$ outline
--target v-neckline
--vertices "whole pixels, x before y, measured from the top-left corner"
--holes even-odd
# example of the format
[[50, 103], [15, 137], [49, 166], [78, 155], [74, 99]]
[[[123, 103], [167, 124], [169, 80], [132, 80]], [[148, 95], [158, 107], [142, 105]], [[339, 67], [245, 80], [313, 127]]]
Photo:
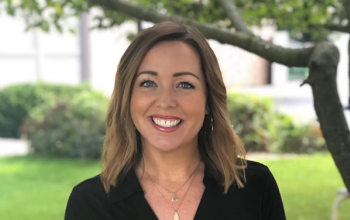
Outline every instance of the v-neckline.
[[[141, 189], [141, 197], [142, 195], [141, 203], [138, 210], [139, 215], [140, 219], [145, 219], [146, 216], [149, 220], [155, 219], [153, 220], [158, 220], [158, 218], [155, 213], [151, 206], [148, 202], [146, 198], [144, 196], [144, 191], [134, 169], [132, 169], [132, 172], [137, 181], [138, 184]], [[206, 202], [211, 200], [206, 198], [209, 196], [209, 190], [208, 192], [207, 186], [205, 186], [204, 181], [206, 173], [206, 169], [203, 178], [203, 183], [205, 187], [196, 211], [193, 220], [198, 220], [209, 217], [207, 216], [201, 216], [201, 213], [206, 213], [202, 209], [206, 206]]]
[[[144, 196], [144, 194], [142, 194], [142, 203], [140, 204], [139, 215], [140, 219], [145, 219], [145, 216], [147, 216], [147, 219], [152, 220], [158, 220], [158, 219], [154, 211]], [[207, 188], [205, 188], [201, 198], [195, 214], [194, 216], [194, 220], [202, 220], [203, 218], [202, 216], [201, 218], [201, 213], [205, 213], [202, 210], [204, 206], [205, 201], [209, 201], [206, 199], [208, 196], [208, 192]], [[181, 218], [179, 219], [181, 220]]]

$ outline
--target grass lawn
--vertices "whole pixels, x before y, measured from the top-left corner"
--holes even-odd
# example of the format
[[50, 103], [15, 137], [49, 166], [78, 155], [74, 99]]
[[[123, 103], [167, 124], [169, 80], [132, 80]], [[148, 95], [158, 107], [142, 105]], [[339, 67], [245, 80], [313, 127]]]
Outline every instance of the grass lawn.
[[[287, 217], [287, 220], [331, 220], [331, 207], [336, 197], [336, 193], [337, 189], [344, 186], [333, 160], [329, 154], [319, 154], [311, 156], [302, 156], [292, 159], [267, 160], [261, 159], [256, 160], [268, 166], [273, 174], [279, 186]], [[340, 203], [339, 220], [350, 220], [350, 198]]]
[[101, 166], [99, 162], [87, 162], [83, 163], [79, 160], [48, 158], [44, 158], [32, 156], [22, 157], [0, 158], [0, 220], [63, 220], [67, 200], [73, 187], [83, 180], [98, 174]]
[[[0, 158], [0, 220], [62, 220], [67, 200], [73, 186], [85, 179], [93, 176], [99, 173], [101, 165], [100, 162], [87, 161], [83, 163], [79, 160], [48, 158], [44, 158], [33, 156], [22, 157]], [[276, 160], [258, 159], [257, 160], [269, 166], [277, 181], [281, 192], [285, 207], [288, 220], [330, 220], [330, 212], [332, 203], [336, 197], [335, 193], [338, 187], [344, 187], [342, 182], [330, 155], [328, 154], [320, 154], [311, 156], [302, 156], [292, 159], [280, 159]], [[339, 220], [350, 220], [350, 198], [341, 204]]]

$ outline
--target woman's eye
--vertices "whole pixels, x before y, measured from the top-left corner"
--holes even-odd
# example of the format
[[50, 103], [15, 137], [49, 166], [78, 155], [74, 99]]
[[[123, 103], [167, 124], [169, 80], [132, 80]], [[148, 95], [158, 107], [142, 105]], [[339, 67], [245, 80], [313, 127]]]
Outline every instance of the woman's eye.
[[194, 89], [195, 88], [191, 83], [187, 82], [182, 82], [181, 83], [180, 82], [178, 86], [179, 88], [190, 89]]
[[146, 81], [142, 81], [140, 84], [140, 87], [148, 87], [146, 88], [151, 87], [156, 87], [156, 84], [152, 81], [148, 80], [144, 80]]

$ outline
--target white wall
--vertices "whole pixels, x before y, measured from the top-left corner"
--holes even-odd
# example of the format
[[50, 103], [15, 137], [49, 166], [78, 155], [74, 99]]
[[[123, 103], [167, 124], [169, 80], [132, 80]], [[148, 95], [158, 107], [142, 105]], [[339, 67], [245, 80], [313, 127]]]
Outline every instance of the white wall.
[[[283, 86], [288, 83], [288, 68], [287, 66], [276, 63], [273, 63], [271, 66], [271, 84], [274, 86]], [[289, 47], [289, 41], [290, 43], [289, 34], [287, 31], [279, 31], [275, 33], [273, 39], [273, 43], [280, 46]]]
[[348, 101], [349, 95], [349, 84], [348, 67], [349, 57], [348, 50], [349, 34], [339, 33], [337, 33], [337, 38], [336, 36], [335, 44], [339, 50], [340, 54], [340, 60], [338, 65], [337, 78], [338, 90], [341, 101], [345, 107], [349, 105]]
[[0, 88], [9, 85], [18, 83], [33, 82], [40, 80], [49, 82], [71, 84], [79, 84], [79, 46], [76, 36], [69, 34], [60, 34], [54, 31], [48, 33], [44, 33], [38, 30], [32, 30], [25, 33], [25, 23], [22, 19], [11, 17], [1, 14], [0, 21]]
[[[14, 18], [1, 13], [0, 20], [0, 88], [14, 84], [30, 82], [35, 82], [39, 80], [52, 83], [75, 85], [81, 83], [80, 68], [80, 59], [79, 36], [67, 32], [59, 33], [53, 30], [48, 33], [44, 33], [39, 30], [32, 30], [25, 32], [26, 25], [22, 17]], [[130, 42], [127, 38], [127, 33], [136, 33], [137, 29], [136, 23], [132, 22], [128, 22], [118, 27], [106, 30], [94, 30], [90, 31], [90, 55], [91, 83], [92, 87], [108, 94], [112, 93], [115, 72], [120, 58], [126, 49]], [[75, 25], [78, 26], [78, 19], [75, 19]], [[96, 10], [91, 13], [98, 13]]]
[[104, 30], [95, 30], [91, 31], [90, 35], [91, 49], [91, 83], [92, 87], [96, 89], [104, 92], [107, 94], [111, 94], [113, 89], [114, 83], [115, 75], [119, 61], [121, 57], [131, 42], [127, 38], [128, 33], [137, 33], [137, 27], [136, 23], [132, 22], [127, 22], [118, 27], [110, 29]]

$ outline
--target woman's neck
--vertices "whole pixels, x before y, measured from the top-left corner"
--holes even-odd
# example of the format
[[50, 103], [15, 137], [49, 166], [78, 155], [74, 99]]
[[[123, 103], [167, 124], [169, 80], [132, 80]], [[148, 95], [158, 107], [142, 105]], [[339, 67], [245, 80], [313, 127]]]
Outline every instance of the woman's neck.
[[149, 148], [145, 147], [143, 150], [143, 155], [138, 167], [143, 171], [147, 172], [151, 176], [156, 179], [162, 182], [165, 181], [176, 182], [184, 180], [188, 178], [193, 172], [195, 170], [201, 159], [200, 154], [197, 147], [189, 147], [184, 149], [168, 152], [164, 152], [156, 150], [153, 148]]

